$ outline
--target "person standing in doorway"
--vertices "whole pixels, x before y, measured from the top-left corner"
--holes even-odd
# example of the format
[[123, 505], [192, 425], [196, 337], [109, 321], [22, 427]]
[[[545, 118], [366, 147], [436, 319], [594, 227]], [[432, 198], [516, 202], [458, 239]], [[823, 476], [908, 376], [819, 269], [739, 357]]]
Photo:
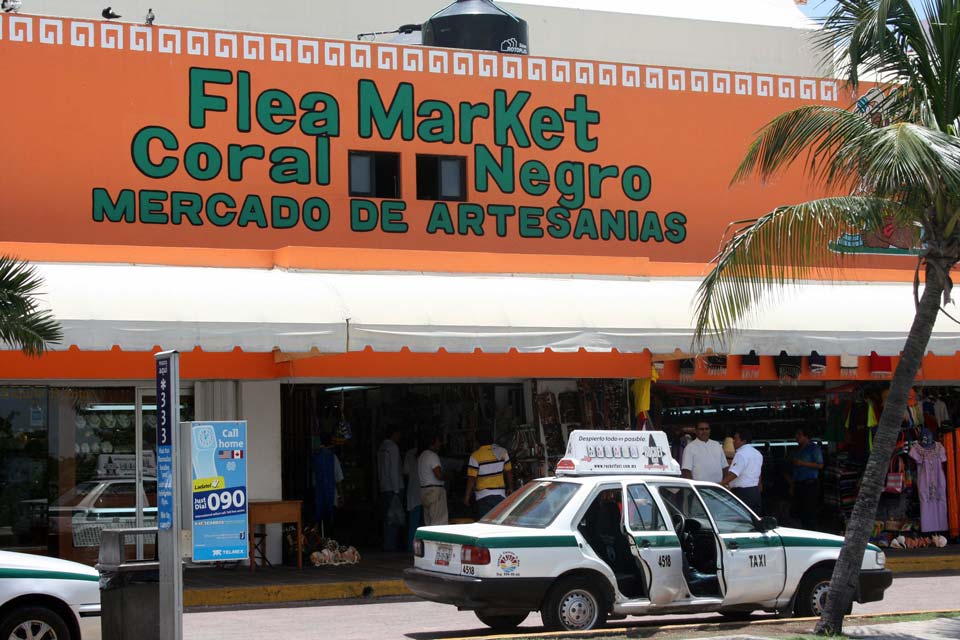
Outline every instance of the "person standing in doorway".
[[746, 428], [738, 428], [733, 437], [735, 455], [721, 482], [722, 485], [728, 487], [733, 493], [759, 516], [761, 512], [761, 493], [760, 486], [763, 458], [762, 454], [752, 445], [752, 432]]
[[424, 521], [427, 526], [448, 524], [447, 498], [444, 483], [444, 474], [438, 453], [441, 443], [439, 435], [434, 435], [427, 438], [428, 446], [424, 448], [418, 459], [418, 470]]
[[471, 494], [475, 494], [475, 512], [478, 520], [503, 500], [512, 491], [513, 481], [512, 468], [508, 451], [494, 442], [492, 434], [489, 430], [480, 430], [477, 434], [479, 447], [470, 457], [468, 464], [466, 489], [463, 501], [469, 507]]
[[413, 551], [413, 542], [416, 530], [420, 526], [422, 519], [422, 507], [420, 494], [421, 490], [417, 463], [419, 451], [416, 446], [411, 446], [405, 453], [403, 464], [403, 473], [407, 478], [406, 494], [407, 522], [407, 543], [408, 551]]
[[332, 536], [335, 508], [340, 505], [339, 488], [344, 476], [340, 462], [333, 449], [333, 443], [331, 433], [324, 432], [319, 435], [319, 447], [312, 457], [312, 462], [314, 493], [314, 519], [323, 536]]
[[377, 458], [379, 485], [382, 504], [381, 512], [383, 524], [383, 551], [395, 551], [399, 550], [398, 542], [400, 527], [391, 522], [390, 509], [403, 511], [400, 497], [403, 486], [401, 471], [401, 460], [399, 447], [400, 433], [398, 427], [388, 427], [387, 436], [381, 443], [378, 450]]
[[822, 452], [820, 446], [812, 440], [808, 429], [801, 427], [796, 430], [795, 437], [799, 447], [792, 459], [792, 484], [794, 509], [803, 529], [815, 530], [817, 526], [817, 517], [820, 499], [819, 482], [819, 475], [824, 465]]
[[697, 423], [695, 431], [696, 438], [684, 447], [681, 469], [684, 478], [717, 483], [721, 482], [729, 466], [721, 444], [717, 441], [710, 439], [711, 431], [709, 423], [702, 421]]

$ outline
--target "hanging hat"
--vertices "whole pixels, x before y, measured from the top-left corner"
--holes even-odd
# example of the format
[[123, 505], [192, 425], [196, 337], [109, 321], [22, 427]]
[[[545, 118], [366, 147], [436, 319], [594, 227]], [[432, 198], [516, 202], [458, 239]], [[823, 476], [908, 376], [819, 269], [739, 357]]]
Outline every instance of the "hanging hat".
[[841, 375], [845, 377], [856, 377], [858, 369], [858, 356], [844, 353], [840, 357]]
[[686, 382], [691, 382], [694, 380], [695, 376], [696, 367], [694, 358], [681, 359], [680, 363], [679, 376], [681, 381]]
[[801, 368], [801, 356], [789, 356], [785, 350], [781, 350], [780, 354], [775, 357], [775, 362], [777, 373], [781, 383], [795, 383], [800, 374]]
[[824, 374], [826, 370], [826, 365], [827, 361], [825, 356], [820, 355], [815, 349], [808, 357], [808, 366], [811, 375], [820, 376]]
[[755, 378], [759, 377], [760, 369], [760, 357], [757, 355], [755, 350], [750, 350], [749, 354], [741, 356], [741, 378]]
[[712, 355], [706, 357], [707, 371], [709, 375], [718, 376], [726, 375], [727, 371], [727, 356], [723, 355]]
[[871, 375], [874, 377], [888, 377], [892, 372], [892, 358], [889, 356], [880, 356], [875, 351], [871, 351], [869, 359]]

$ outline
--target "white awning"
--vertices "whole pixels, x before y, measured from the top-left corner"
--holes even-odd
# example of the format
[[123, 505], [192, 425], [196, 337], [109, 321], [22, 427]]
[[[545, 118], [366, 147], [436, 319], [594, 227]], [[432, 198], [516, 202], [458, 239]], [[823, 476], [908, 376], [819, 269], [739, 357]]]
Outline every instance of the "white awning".
[[[689, 350], [696, 278], [629, 278], [625, 277], [302, 272], [282, 270], [116, 265], [36, 264], [46, 283], [41, 303], [52, 311], [64, 327], [65, 339], [60, 348], [146, 350], [158, 345], [165, 349], [223, 351], [239, 347], [247, 351], [305, 352], [315, 348], [325, 352], [357, 351], [369, 347], [379, 351], [397, 351], [405, 347], [415, 352], [451, 351], [524, 352], [589, 350], [664, 353]], [[912, 287], [907, 283], [856, 283], [837, 285], [810, 283], [784, 295], [784, 300], [730, 338], [724, 350], [730, 353], [809, 353], [898, 354], [913, 318]], [[960, 349], [960, 327], [941, 315], [928, 348], [936, 354], [953, 354]]]

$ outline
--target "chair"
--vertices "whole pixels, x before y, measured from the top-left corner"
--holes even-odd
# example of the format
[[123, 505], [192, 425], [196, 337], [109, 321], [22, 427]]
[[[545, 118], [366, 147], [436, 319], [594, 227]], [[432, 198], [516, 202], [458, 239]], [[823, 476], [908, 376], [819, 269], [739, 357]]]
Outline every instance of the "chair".
[[264, 565], [271, 567], [273, 567], [272, 563], [268, 560], [265, 544], [266, 546], [267, 535], [266, 531], [255, 531], [253, 534], [253, 539], [251, 542], [253, 546], [253, 561], [256, 562], [258, 558], [261, 560], [261, 566]]

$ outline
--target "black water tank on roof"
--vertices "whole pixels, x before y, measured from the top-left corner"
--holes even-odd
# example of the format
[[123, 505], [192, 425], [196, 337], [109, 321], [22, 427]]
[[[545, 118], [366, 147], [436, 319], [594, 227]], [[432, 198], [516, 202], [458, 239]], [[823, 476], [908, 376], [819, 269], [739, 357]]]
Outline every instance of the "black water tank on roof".
[[528, 31], [526, 21], [498, 7], [490, 0], [458, 0], [427, 20], [422, 26], [422, 44], [430, 46], [492, 51], [513, 54], [528, 54]]

